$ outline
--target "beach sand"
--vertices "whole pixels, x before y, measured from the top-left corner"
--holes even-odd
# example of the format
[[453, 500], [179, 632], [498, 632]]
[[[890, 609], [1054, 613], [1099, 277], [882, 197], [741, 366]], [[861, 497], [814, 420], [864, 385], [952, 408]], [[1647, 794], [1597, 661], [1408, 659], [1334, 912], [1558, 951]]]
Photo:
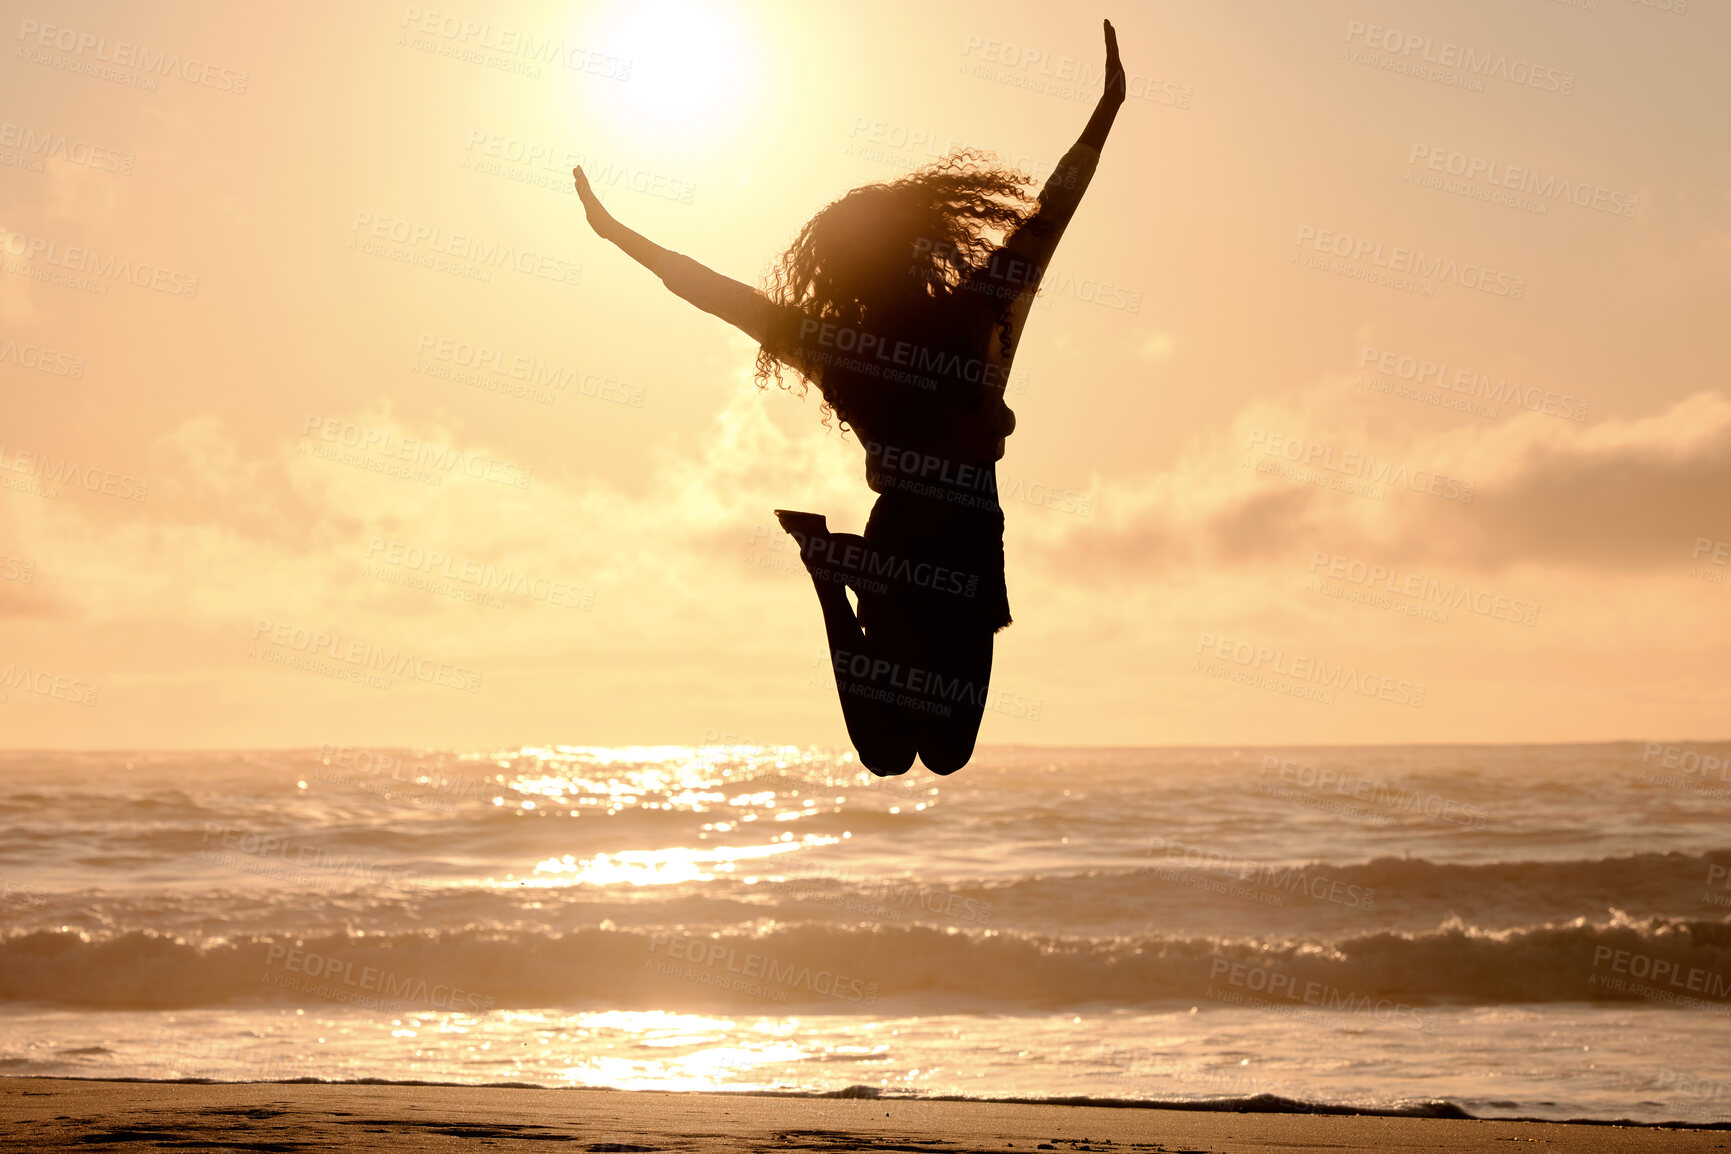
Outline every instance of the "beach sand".
[[572, 1142], [589, 1151], [891, 1150], [960, 1152], [1014, 1149], [1184, 1151], [1509, 1151], [1529, 1142], [1564, 1151], [1715, 1150], [1731, 1148], [1731, 1132], [1537, 1122], [1481, 1121], [1429, 1118], [1236, 1113], [979, 1102], [923, 1102], [721, 1094], [462, 1086], [257, 1083], [199, 1084], [0, 1078], [0, 1150], [127, 1150], [158, 1148], [281, 1151], [344, 1149], [387, 1151], [486, 1149], [548, 1150], [546, 1143]]

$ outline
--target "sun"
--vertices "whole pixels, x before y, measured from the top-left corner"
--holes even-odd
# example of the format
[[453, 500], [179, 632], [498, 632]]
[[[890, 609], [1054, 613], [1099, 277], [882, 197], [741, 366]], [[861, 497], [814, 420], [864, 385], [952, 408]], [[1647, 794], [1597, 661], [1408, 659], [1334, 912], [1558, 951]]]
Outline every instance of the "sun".
[[656, 133], [659, 138], [712, 139], [738, 127], [755, 98], [760, 73], [755, 18], [742, 4], [728, 0], [628, 0], [615, 6], [593, 24], [591, 36], [610, 54], [630, 61], [630, 75], [610, 103], [613, 111], [630, 122], [629, 129]]

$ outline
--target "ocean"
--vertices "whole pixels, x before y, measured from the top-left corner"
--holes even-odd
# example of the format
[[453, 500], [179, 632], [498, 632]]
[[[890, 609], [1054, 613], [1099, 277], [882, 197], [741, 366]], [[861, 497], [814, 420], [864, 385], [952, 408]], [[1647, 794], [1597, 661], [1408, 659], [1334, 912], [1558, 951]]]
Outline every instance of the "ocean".
[[927, 1097], [1082, 1098], [1256, 1108], [1283, 1101], [1422, 1113], [1708, 1122], [1731, 1118], [1731, 745], [1581, 745], [1142, 749], [985, 748], [957, 775], [872, 779], [849, 753], [791, 747], [524, 748], [499, 751], [321, 748], [282, 752], [0, 753], [0, 1074], [217, 1080], [378, 1079], [690, 1090], [760, 1090], [878, 1096], [905, 1114]]

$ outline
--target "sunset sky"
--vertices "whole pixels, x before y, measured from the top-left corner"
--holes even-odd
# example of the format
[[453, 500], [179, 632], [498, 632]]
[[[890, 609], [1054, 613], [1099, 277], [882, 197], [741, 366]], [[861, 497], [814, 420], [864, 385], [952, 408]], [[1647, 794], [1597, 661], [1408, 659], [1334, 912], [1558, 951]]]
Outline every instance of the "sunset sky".
[[[121, 8], [91, 3], [7, 3], [0, 108], [0, 746], [20, 748], [846, 743], [814, 595], [771, 509], [810, 509], [857, 533], [871, 507], [859, 441], [820, 425], [817, 397], [755, 388], [749, 339], [675, 297], [586, 225], [568, 172], [582, 162], [612, 213], [653, 240], [754, 285], [810, 215], [841, 194], [972, 144], [1042, 179], [1081, 131], [1101, 87], [1101, 16], [1115, 22], [1131, 91], [1026, 329], [1008, 399], [1019, 420], [1000, 466], [1013, 626], [1002, 633], [981, 743], [1116, 745], [1709, 739], [1728, 736], [1731, 654], [1731, 186], [1729, 8], [1702, 0], [1577, 0], [1059, 5], [586, 0], [571, 4]], [[376, 676], [353, 654], [412, 653], [423, 675]], [[1351, 671], [1357, 689], [1316, 692], [1315, 668]]]

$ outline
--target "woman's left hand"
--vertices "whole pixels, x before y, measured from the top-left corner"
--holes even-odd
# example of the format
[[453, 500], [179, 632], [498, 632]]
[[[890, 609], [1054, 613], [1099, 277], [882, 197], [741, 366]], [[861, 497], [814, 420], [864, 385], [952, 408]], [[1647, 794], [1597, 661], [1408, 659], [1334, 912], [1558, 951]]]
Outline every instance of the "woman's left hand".
[[1121, 102], [1126, 98], [1127, 90], [1126, 75], [1120, 60], [1115, 31], [1109, 20], [1103, 21], [1106, 50], [1105, 81], [1104, 95]]

